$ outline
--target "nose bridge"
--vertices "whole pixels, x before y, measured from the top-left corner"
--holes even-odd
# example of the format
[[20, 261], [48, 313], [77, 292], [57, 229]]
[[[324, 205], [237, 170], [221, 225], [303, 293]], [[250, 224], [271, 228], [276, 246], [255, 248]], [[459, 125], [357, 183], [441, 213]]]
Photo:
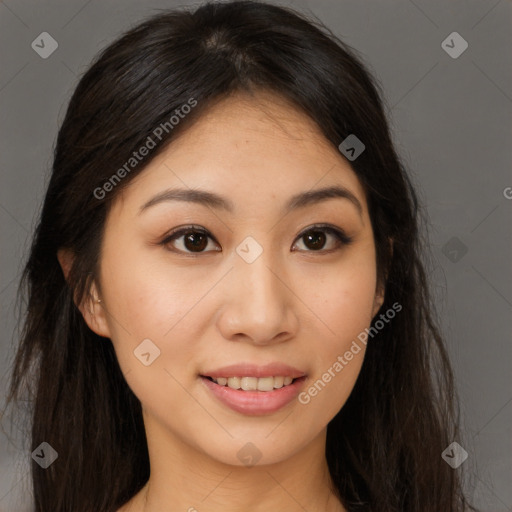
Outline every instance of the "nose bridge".
[[261, 308], [262, 313], [269, 315], [270, 311], [281, 308], [284, 297], [283, 296], [279, 281], [274, 274], [277, 268], [282, 268], [277, 259], [272, 254], [270, 248], [264, 248], [251, 237], [249, 237], [237, 247], [237, 258], [235, 258], [235, 279], [240, 282], [242, 296], [237, 298], [243, 301], [245, 296], [253, 305]]

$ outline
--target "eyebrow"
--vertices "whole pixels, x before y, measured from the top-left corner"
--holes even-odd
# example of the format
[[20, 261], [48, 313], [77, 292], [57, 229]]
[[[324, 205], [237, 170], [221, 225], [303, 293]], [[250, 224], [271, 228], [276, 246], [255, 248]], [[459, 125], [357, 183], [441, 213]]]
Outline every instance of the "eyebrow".
[[[180, 201], [191, 202], [207, 206], [216, 209], [222, 209], [233, 214], [234, 208], [233, 203], [228, 199], [215, 193], [198, 189], [169, 189], [158, 194], [146, 202], [139, 210], [139, 215], [149, 208], [160, 203], [170, 201]], [[284, 206], [284, 214], [288, 213], [293, 210], [316, 204], [322, 201], [333, 198], [339, 198], [349, 200], [357, 209], [360, 216], [362, 217], [363, 209], [361, 203], [353, 193], [347, 188], [340, 186], [332, 186], [300, 193], [292, 196]]]

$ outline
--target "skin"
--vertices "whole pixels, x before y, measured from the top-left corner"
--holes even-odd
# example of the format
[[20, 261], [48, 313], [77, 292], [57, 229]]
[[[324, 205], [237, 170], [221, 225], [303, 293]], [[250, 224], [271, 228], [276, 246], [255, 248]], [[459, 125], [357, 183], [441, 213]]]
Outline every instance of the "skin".
[[[235, 95], [212, 108], [143, 170], [116, 199], [107, 219], [99, 275], [90, 292], [103, 302], [90, 301], [79, 306], [91, 330], [111, 340], [127, 382], [142, 404], [151, 466], [150, 482], [119, 512], [204, 511], [217, 512], [285, 510], [289, 511], [336, 512], [345, 510], [333, 492], [324, 454], [327, 424], [345, 404], [359, 374], [364, 355], [364, 344], [361, 351], [306, 405], [295, 400], [275, 413], [251, 417], [234, 411], [219, 402], [203, 384], [198, 374], [245, 360], [259, 364], [278, 360], [303, 370], [308, 375], [302, 389], [306, 390], [326, 372], [370, 323], [382, 304], [384, 291], [377, 283], [374, 239], [364, 191], [350, 165], [309, 118], [278, 97], [259, 92], [257, 96]], [[233, 213], [183, 201], [162, 202], [138, 214], [142, 205], [161, 191], [177, 187], [206, 189], [225, 196], [235, 204]], [[283, 215], [281, 208], [293, 194], [338, 184], [350, 190], [362, 204], [362, 214], [346, 199], [332, 198]], [[165, 246], [158, 245], [174, 227], [191, 224], [202, 227], [213, 237], [199, 254], [182, 236]], [[315, 249], [301, 233], [315, 223], [330, 223], [354, 238], [346, 247], [325, 231], [325, 248]], [[134, 355], [133, 350], [147, 337], [160, 349], [160, 356], [146, 367]], [[234, 250], [249, 235], [263, 247], [263, 253], [250, 265]], [[262, 455], [256, 466], [246, 467], [236, 454], [248, 441], [254, 444]], [[61, 251], [59, 257], [65, 273], [73, 256]]]

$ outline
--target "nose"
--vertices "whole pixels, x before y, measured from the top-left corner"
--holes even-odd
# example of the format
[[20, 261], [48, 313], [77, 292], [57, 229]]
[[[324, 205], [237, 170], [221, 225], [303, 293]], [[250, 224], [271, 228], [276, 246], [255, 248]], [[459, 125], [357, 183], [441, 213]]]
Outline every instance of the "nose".
[[295, 335], [298, 325], [298, 318], [295, 311], [296, 298], [294, 294], [283, 269], [270, 259], [270, 255], [264, 251], [253, 263], [248, 263], [236, 254], [234, 258], [234, 267], [222, 291], [222, 300], [221, 311], [218, 317], [218, 327], [225, 339], [236, 341], [244, 340], [256, 345], [262, 345], [279, 343], [289, 339]]

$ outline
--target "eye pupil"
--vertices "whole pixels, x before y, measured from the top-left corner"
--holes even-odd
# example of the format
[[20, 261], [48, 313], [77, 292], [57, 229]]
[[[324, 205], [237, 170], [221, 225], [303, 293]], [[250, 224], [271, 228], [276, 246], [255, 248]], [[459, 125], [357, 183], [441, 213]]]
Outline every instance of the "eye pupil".
[[[325, 244], [325, 239], [326, 239], [325, 235], [326, 234], [321, 231], [311, 231], [304, 235], [304, 236], [307, 241], [305, 245], [312, 249], [321, 249]], [[307, 245], [310, 242], [312, 242], [312, 246]], [[320, 239], [320, 244], [319, 242]]]
[[[185, 247], [189, 250], [199, 249], [199, 252], [205, 249], [208, 243], [207, 236], [203, 233], [195, 231], [190, 231], [185, 236]], [[188, 244], [189, 241], [192, 245], [190, 247]]]

